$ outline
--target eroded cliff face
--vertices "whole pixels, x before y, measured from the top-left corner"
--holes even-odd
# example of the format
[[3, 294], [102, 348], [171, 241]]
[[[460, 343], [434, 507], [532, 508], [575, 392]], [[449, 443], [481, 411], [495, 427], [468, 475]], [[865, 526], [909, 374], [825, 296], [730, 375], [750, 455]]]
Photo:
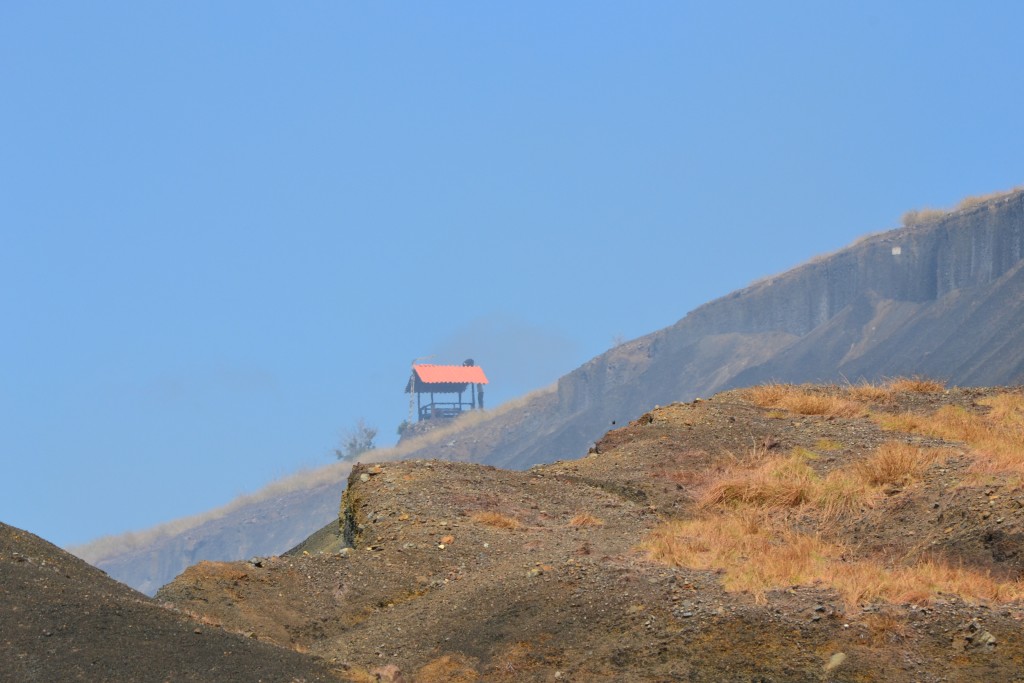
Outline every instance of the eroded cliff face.
[[821, 326], [869, 293], [885, 300], [922, 303], [936, 301], [954, 291], [990, 285], [1020, 262], [1024, 245], [1024, 192], [1017, 192], [963, 211], [952, 213], [926, 223], [869, 237], [828, 257], [821, 258], [700, 307], [670, 329], [699, 334], [731, 332], [754, 333], [781, 331], [802, 336]]
[[565, 426], [566, 438], [556, 428], [541, 448], [526, 449], [524, 460], [536, 459], [546, 452], [563, 457], [578, 455], [585, 444], [568, 435], [568, 431], [597, 438], [611, 423], [635, 418], [653, 405], [694, 398], [723, 389], [766, 381], [819, 382], [873, 380], [892, 375], [927, 374], [961, 385], [1006, 384], [1024, 380], [1024, 343], [1014, 334], [1024, 320], [1020, 294], [1024, 291], [1024, 192], [1017, 192], [913, 226], [872, 236], [838, 252], [763, 281], [698, 308], [672, 326], [619, 347], [599, 356], [559, 381], [557, 413]]

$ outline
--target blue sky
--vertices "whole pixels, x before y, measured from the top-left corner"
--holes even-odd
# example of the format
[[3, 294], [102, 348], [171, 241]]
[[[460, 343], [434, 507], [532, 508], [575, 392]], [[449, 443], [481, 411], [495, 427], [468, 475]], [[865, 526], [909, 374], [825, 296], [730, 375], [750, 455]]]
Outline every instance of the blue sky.
[[0, 3], [0, 458], [0, 518], [65, 546], [207, 510], [290, 472], [329, 463], [340, 434], [361, 417], [379, 427], [385, 445], [408, 410], [402, 390], [413, 358], [456, 363], [472, 355], [489, 373], [491, 406], [549, 383], [613, 344], [667, 326], [706, 301], [897, 223], [905, 209], [950, 206], [964, 196], [1006, 189], [1024, 183], [1024, 54], [1019, 35], [1024, 6], [1016, 2], [446, 3]]

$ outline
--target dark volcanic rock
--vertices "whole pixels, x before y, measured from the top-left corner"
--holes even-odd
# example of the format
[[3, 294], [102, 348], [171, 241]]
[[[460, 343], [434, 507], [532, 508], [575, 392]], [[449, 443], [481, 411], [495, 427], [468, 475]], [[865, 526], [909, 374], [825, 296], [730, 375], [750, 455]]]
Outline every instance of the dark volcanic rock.
[[321, 681], [338, 680], [324, 664], [304, 655], [200, 623], [165, 607], [115, 581], [84, 562], [29, 533], [0, 522], [0, 680], [24, 682], [85, 681]]

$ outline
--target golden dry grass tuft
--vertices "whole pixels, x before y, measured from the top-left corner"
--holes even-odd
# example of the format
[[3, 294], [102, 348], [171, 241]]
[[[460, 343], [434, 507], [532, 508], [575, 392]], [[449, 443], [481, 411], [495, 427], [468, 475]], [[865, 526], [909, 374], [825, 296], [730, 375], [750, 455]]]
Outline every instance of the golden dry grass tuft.
[[819, 476], [811, 466], [815, 454], [799, 449], [780, 456], [737, 461], [704, 486], [695, 519], [668, 521], [649, 534], [641, 546], [651, 560], [675, 565], [723, 572], [723, 584], [727, 590], [749, 592], [761, 603], [769, 591], [789, 586], [822, 583], [837, 590], [852, 611], [864, 601], [927, 601], [940, 592], [956, 593], [969, 600], [1006, 599], [1024, 594], [1024, 583], [1000, 582], [983, 573], [927, 560], [906, 566], [893, 566], [878, 558], [849, 559], [857, 555], [848, 548], [805, 529], [829, 530], [830, 524], [872, 505], [883, 496], [883, 487], [890, 485], [909, 486], [920, 480], [931, 466], [948, 454], [948, 449], [924, 448], [894, 440], [881, 445], [866, 459]]
[[904, 393], [938, 393], [945, 390], [945, 383], [937, 380], [920, 376], [913, 376], [909, 377], [896, 377], [879, 384], [864, 382], [854, 385], [850, 385], [845, 388], [845, 393], [848, 398], [858, 403], [882, 403], [891, 401]]
[[908, 211], [902, 215], [902, 224], [906, 227], [937, 219], [956, 211], [964, 211], [972, 209], [998, 198], [1007, 196], [1021, 190], [1020, 186], [1007, 191], [999, 191], [981, 195], [969, 196], [963, 199], [951, 210], [945, 210], [930, 208]]
[[579, 527], [590, 527], [603, 526], [605, 521], [587, 512], [579, 512], [573, 516], [569, 523], [570, 526]]
[[932, 221], [947, 215], [950, 212], [943, 210], [926, 207], [921, 209], [906, 211], [901, 218], [901, 222], [904, 227], [909, 227], [915, 225]]
[[1019, 186], [1005, 191], [998, 191], [986, 194], [969, 196], [961, 200], [955, 207], [956, 210], [967, 210], [998, 198], [1005, 197], [1021, 190], [1024, 186]]
[[885, 386], [892, 391], [898, 392], [915, 393], [939, 393], [944, 391], [946, 387], [945, 383], [937, 380], [919, 376], [913, 376], [911, 377], [899, 377], [888, 381]]
[[705, 508], [723, 505], [754, 505], [771, 508], [796, 506], [811, 500], [817, 476], [800, 453], [783, 458], [775, 458], [752, 468], [737, 466], [729, 469], [716, 481], [710, 484], [699, 500], [700, 507]]
[[519, 520], [513, 517], [492, 511], [481, 511], [470, 514], [470, 518], [474, 521], [492, 527], [512, 530], [520, 528], [522, 526]]
[[767, 384], [747, 389], [742, 393], [758, 407], [777, 408], [804, 415], [814, 415], [840, 417], [854, 417], [864, 413], [863, 407], [856, 402], [834, 394], [825, 394], [812, 391], [807, 388], [788, 384]]
[[891, 484], [906, 485], [918, 480], [931, 465], [946, 452], [940, 449], [925, 449], [901, 442], [886, 442], [865, 459], [851, 466], [834, 470], [824, 477], [819, 476], [809, 463], [818, 457], [814, 453], [801, 449], [795, 449], [787, 455], [773, 458], [754, 457], [726, 468], [712, 481], [706, 482], [698, 499], [699, 508], [706, 510], [718, 507], [752, 506], [763, 509], [779, 509], [806, 506], [815, 512], [821, 522], [828, 522], [872, 504], [882, 486]]
[[878, 402], [888, 400], [892, 395], [891, 390], [885, 386], [863, 382], [856, 385], [851, 385], [846, 388], [846, 394], [852, 399], [859, 402]]
[[480, 680], [480, 676], [474, 665], [473, 661], [461, 655], [456, 654], [452, 655], [444, 655], [433, 660], [419, 669], [414, 680], [418, 683], [475, 683]]
[[817, 440], [814, 447], [818, 450], [823, 451], [833, 451], [842, 450], [842, 444], [832, 439], [823, 438], [818, 440]]
[[749, 591], [758, 602], [764, 602], [766, 591], [774, 587], [813, 581], [813, 568], [822, 556], [825, 549], [820, 539], [795, 532], [773, 521], [769, 515], [746, 510], [706, 516], [697, 519], [669, 521], [653, 530], [642, 546], [651, 559], [672, 565], [707, 570], [724, 570], [724, 587], [731, 591]]
[[901, 616], [885, 612], [867, 614], [862, 621], [868, 630], [871, 646], [878, 648], [891, 647], [903, 642], [910, 634], [911, 630], [906, 619]]
[[818, 514], [819, 522], [823, 527], [872, 505], [877, 495], [877, 490], [865, 482], [863, 478], [845, 470], [838, 470], [829, 474], [815, 489], [813, 502]]
[[893, 415], [880, 415], [876, 417], [883, 429], [898, 431], [963, 442], [969, 446], [975, 461], [972, 467], [975, 473], [1010, 473], [1024, 477], [1024, 394], [1017, 392], [1007, 392], [980, 399], [977, 403], [989, 409], [986, 413], [972, 412], [958, 406], [944, 406], [929, 414], [906, 412]]
[[939, 459], [945, 451], [939, 449], [918, 447], [902, 442], [887, 442], [878, 448], [872, 455], [856, 464], [853, 469], [865, 483], [872, 486], [899, 485], [908, 483], [919, 478], [927, 468]]
[[339, 673], [343, 680], [349, 683], [380, 683], [380, 677], [361, 667], [352, 667]]
[[692, 520], [666, 522], [651, 533], [641, 546], [651, 560], [677, 566], [722, 571], [725, 590], [749, 592], [759, 604], [767, 601], [767, 592], [791, 586], [823, 584], [834, 588], [842, 596], [848, 611], [856, 611], [861, 604], [878, 601], [926, 603], [940, 594], [956, 594], [969, 601], [1010, 601], [1024, 598], [1024, 581], [1000, 581], [984, 572], [928, 560], [907, 566], [891, 566], [877, 559], [847, 560], [850, 551], [840, 544], [827, 542], [819, 536], [795, 530], [784, 521], [767, 514], [758, 515], [748, 510], [707, 516]]

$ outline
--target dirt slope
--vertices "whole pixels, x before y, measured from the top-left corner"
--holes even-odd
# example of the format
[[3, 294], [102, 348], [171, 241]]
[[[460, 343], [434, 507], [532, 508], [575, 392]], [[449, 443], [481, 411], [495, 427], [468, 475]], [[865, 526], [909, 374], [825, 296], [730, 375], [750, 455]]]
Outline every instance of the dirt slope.
[[338, 681], [328, 666], [305, 655], [225, 631], [169, 609], [115, 581], [89, 565], [28, 532], [0, 523], [0, 680], [13, 682], [102, 681]]
[[[857, 400], [853, 411], [812, 414], [756, 405], [745, 392], [727, 392], [707, 401], [661, 407], [603, 438], [589, 456], [519, 472], [451, 462], [416, 461], [357, 467], [352, 472], [339, 524], [326, 528], [288, 555], [234, 563], [200, 563], [161, 590], [158, 597], [231, 629], [319, 655], [344, 670], [349, 680], [462, 681], [725, 681], [942, 681], [1021, 680], [1024, 663], [1021, 542], [1024, 538], [1024, 496], [1018, 475], [977, 474], [978, 455], [970, 445], [923, 433], [884, 430], [883, 419], [948, 411], [981, 418], [994, 411], [987, 402], [999, 390], [954, 390], [946, 392], [891, 392]], [[843, 551], [830, 559], [832, 568], [877, 568], [876, 585], [856, 587], [791, 571], [793, 578], [743, 590], [742, 585], [763, 568], [743, 555], [720, 567], [671, 561], [653, 551], [652, 540], [676, 523], [711, 520], [703, 535], [685, 540], [701, 552], [722, 544], [737, 513], [746, 525], [783, 530], [765, 537], [767, 566], [788, 545], [810, 540]], [[760, 517], [754, 507], [707, 506], [707, 495], [720, 482], [798, 459], [810, 485], [821, 487], [844, 473], [861, 471], [894, 443], [928, 456], [916, 474], [864, 488], [843, 513], [826, 518], [810, 499], [776, 504]], [[945, 578], [887, 594], [887, 577], [950, 566], [979, 585], [996, 585], [998, 595], [985, 597], [970, 582], [948, 588]], [[853, 400], [850, 389], [808, 388], [813, 398]]]

